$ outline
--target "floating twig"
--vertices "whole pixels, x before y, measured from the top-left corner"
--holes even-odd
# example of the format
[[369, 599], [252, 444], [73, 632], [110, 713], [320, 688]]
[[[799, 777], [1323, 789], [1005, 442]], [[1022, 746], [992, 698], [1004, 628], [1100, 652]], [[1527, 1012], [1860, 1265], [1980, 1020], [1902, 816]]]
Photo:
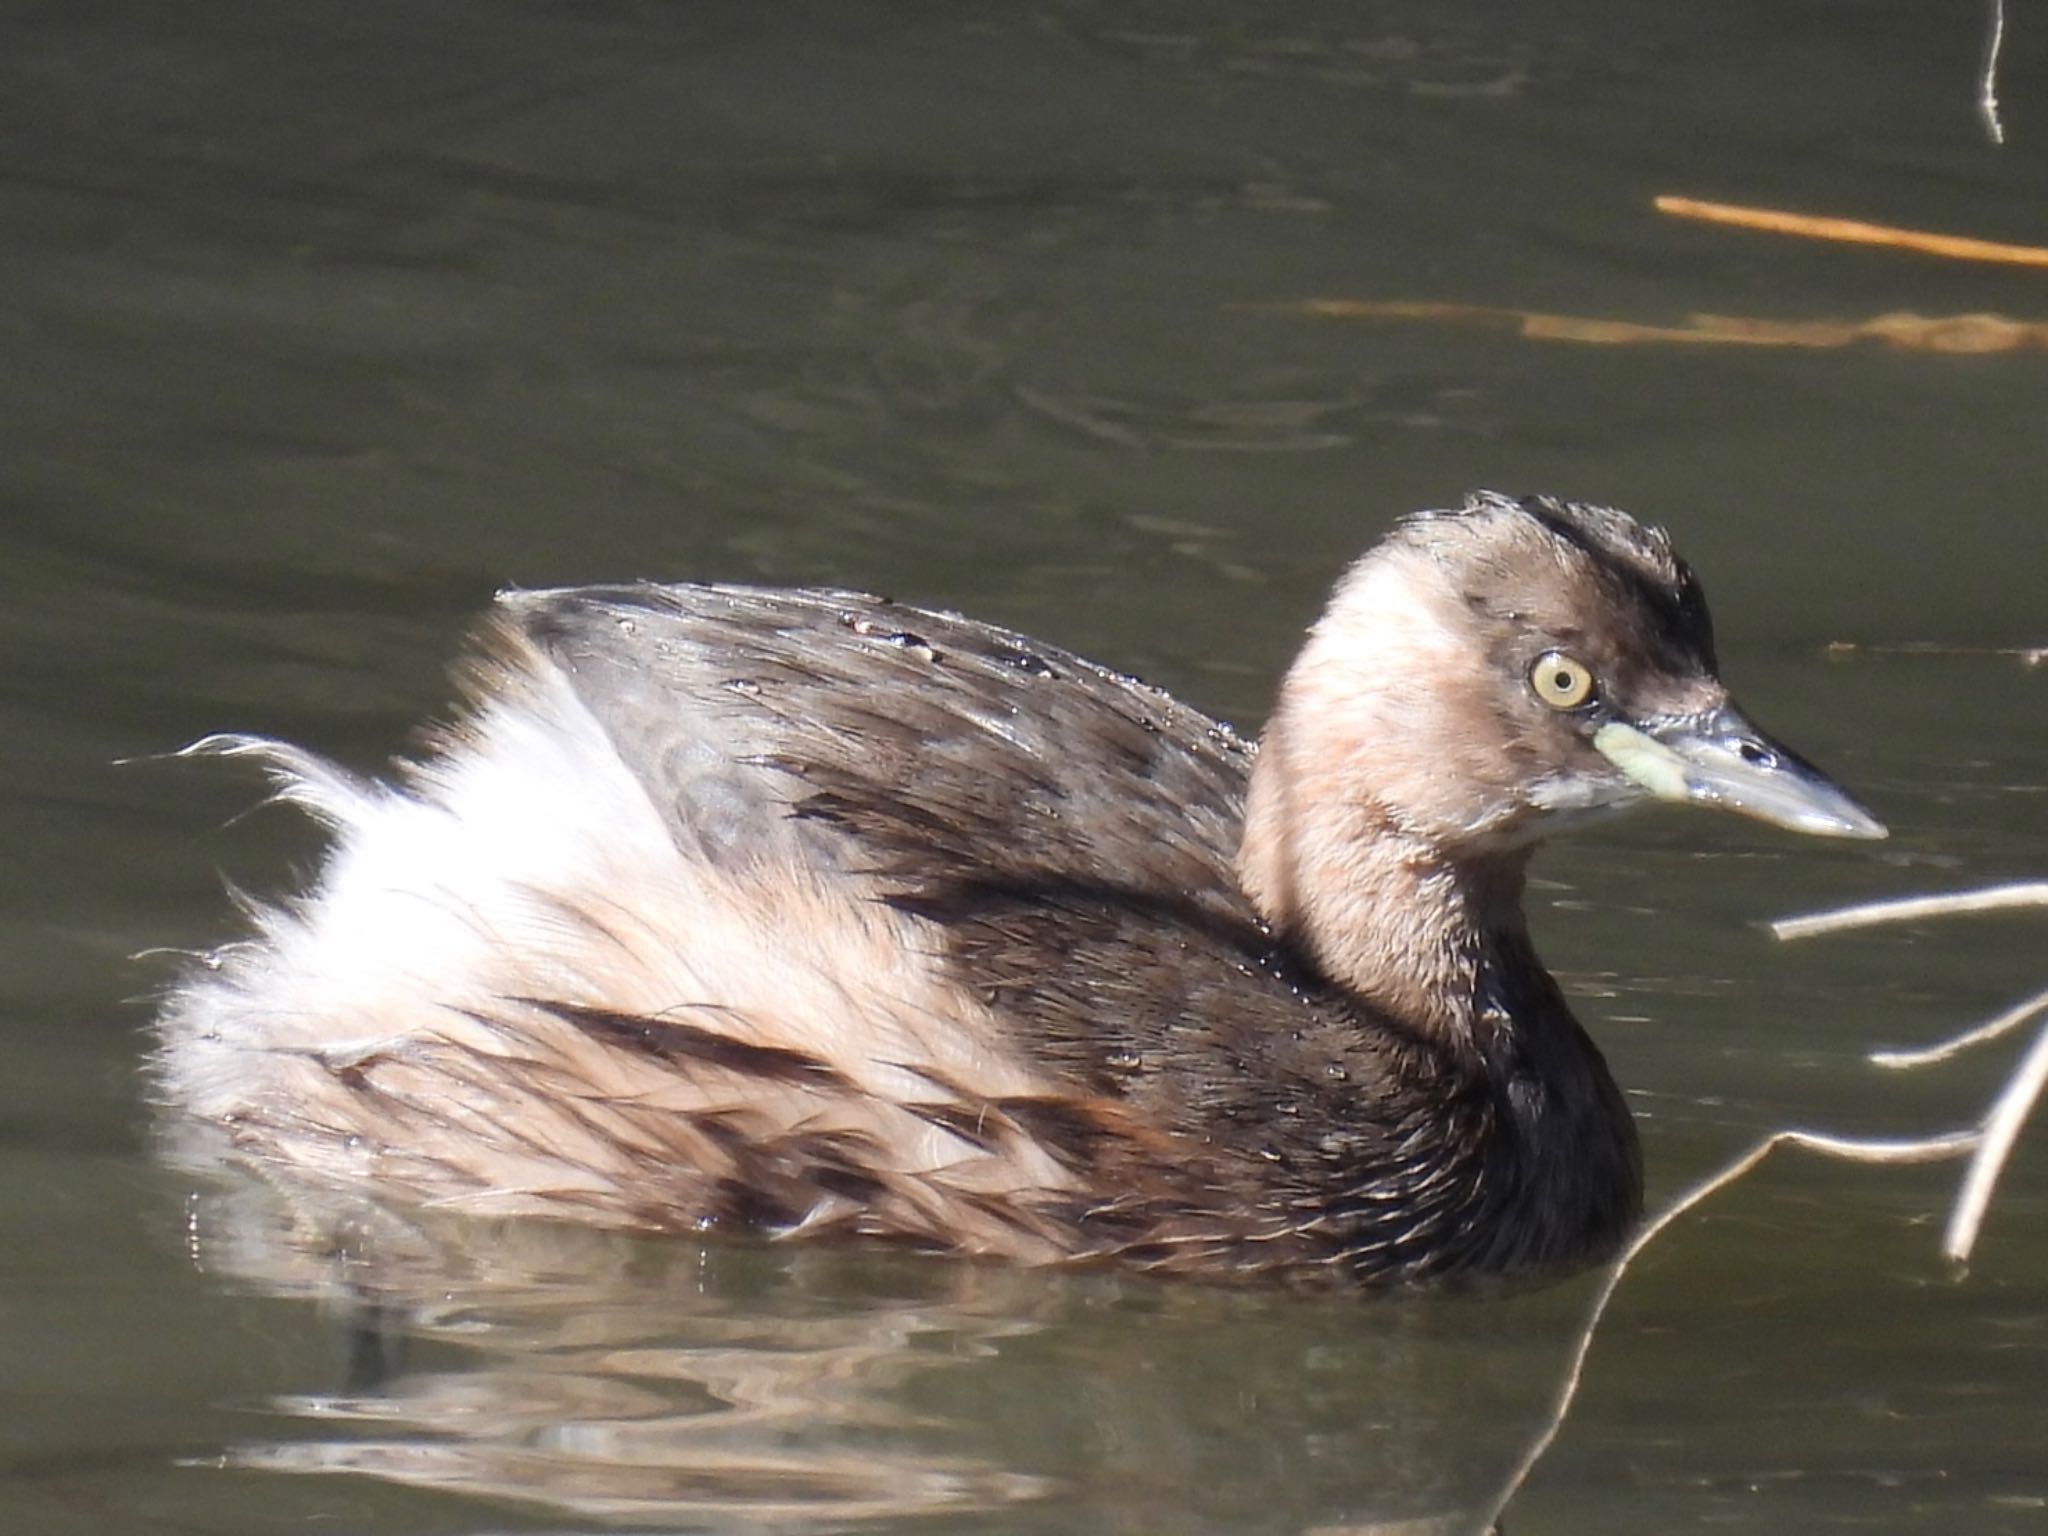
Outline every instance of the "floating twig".
[[1912, 1069], [1936, 1063], [2008, 1033], [2048, 1010], [2048, 991], [2043, 991], [1985, 1022], [1933, 1046], [1913, 1049], [1882, 1050], [1871, 1052], [1867, 1059], [1876, 1065], [1890, 1069]]
[[[1972, 1250], [1991, 1197], [2020, 1129], [2032, 1113], [2048, 1081], [2048, 1028], [2043, 1029], [1985, 1114], [1972, 1160], [1963, 1180], [1944, 1237], [1943, 1252], [1954, 1261], [1963, 1262]], [[2048, 882], [2021, 882], [1964, 892], [1870, 903], [1779, 921], [1771, 926], [1780, 938], [1789, 939], [1924, 918], [2048, 906]], [[1918, 1050], [1873, 1053], [1871, 1060], [1891, 1068], [1914, 1067], [1939, 1061], [2010, 1032], [2048, 1010], [2047, 990], [1935, 1046]]]
[[1674, 195], [1658, 195], [1653, 201], [1657, 210], [1668, 215], [1814, 239], [1895, 247], [1949, 259], [2048, 267], [2048, 247], [2002, 243], [1969, 237], [1895, 227], [1840, 217], [1810, 215], [1789, 211], [1720, 203]]
[[1851, 1162], [1881, 1164], [1916, 1164], [1963, 1157], [1981, 1142], [1979, 1132], [1952, 1132], [1925, 1138], [1901, 1140], [1863, 1140], [1793, 1129], [1771, 1133], [1721, 1169], [1684, 1191], [1644, 1226], [1611, 1265], [1596, 1292], [1559, 1389], [1543, 1428], [1526, 1448], [1476, 1529], [1495, 1530], [1504, 1511], [1558, 1437], [1578, 1392], [1598, 1327], [1624, 1276], [1641, 1252], [1683, 1215], [1744, 1176], [1780, 1146], [1793, 1146]]
[[2037, 1036], [2018, 1071], [2010, 1078], [1985, 1119], [1980, 1140], [1967, 1171], [1944, 1237], [1944, 1252], [1953, 1262], [1964, 1262], [1973, 1248], [1983, 1217], [2019, 1131], [2032, 1112], [2048, 1079], [2048, 1028]]
[[1964, 892], [1890, 899], [1776, 920], [1770, 924], [1771, 932], [1783, 941], [1894, 923], [2028, 907], [2048, 907], [2048, 882], [2021, 882]]
[[1997, 92], [1997, 76], [2005, 33], [2005, 0], [1991, 0], [1991, 14], [1980, 81], [1978, 108], [1988, 137], [1994, 146], [2003, 146], [2005, 138]]
[[2031, 668], [2048, 664], [2048, 646], [2002, 645], [1974, 645], [1943, 641], [1862, 642], [1849, 640], [1836, 640], [1826, 643], [1825, 654], [1830, 658], [1839, 659], [1871, 656], [1995, 657], [2015, 659], [2023, 666]]
[[[1549, 1415], [1484, 1513], [1478, 1530], [1496, 1531], [1500, 1517], [1558, 1437], [1579, 1390], [1599, 1325], [1633, 1261], [1679, 1218], [1750, 1172], [1778, 1147], [1791, 1146], [1841, 1160], [1869, 1164], [1916, 1164], [1970, 1157], [1944, 1235], [1942, 1253], [1957, 1265], [1970, 1258], [1999, 1178], [2019, 1131], [2048, 1087], [2048, 1029], [2044, 1027], [1975, 1128], [1906, 1139], [1860, 1139], [1792, 1129], [1771, 1133], [1713, 1174], [1688, 1188], [1641, 1228], [1607, 1270], [1589, 1308]], [[1889, 900], [1780, 920], [1771, 927], [1780, 938], [1790, 939], [1923, 918], [2048, 905], [2048, 882], [2026, 882], [1967, 892]], [[1892, 1067], [1924, 1065], [1995, 1038], [2048, 1011], [2048, 990], [1939, 1046], [1920, 1051], [1875, 1053], [1871, 1059]]]

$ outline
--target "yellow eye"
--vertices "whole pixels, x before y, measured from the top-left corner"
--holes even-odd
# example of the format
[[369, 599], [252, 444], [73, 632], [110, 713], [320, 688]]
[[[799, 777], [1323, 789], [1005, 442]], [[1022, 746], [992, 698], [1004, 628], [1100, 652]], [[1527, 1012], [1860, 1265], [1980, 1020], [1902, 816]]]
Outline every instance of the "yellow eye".
[[1539, 657], [1530, 669], [1529, 680], [1534, 693], [1547, 706], [1560, 711], [1575, 709], [1585, 704], [1594, 695], [1595, 685], [1591, 671], [1576, 659], [1560, 651], [1549, 651]]

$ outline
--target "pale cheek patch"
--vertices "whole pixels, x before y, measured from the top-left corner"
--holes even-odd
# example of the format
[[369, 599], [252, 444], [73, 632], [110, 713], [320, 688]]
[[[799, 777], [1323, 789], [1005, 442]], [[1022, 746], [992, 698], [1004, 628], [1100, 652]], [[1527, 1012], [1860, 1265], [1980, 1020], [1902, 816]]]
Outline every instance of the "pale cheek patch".
[[1674, 751], [1641, 731], [1620, 722], [1610, 721], [1599, 728], [1593, 739], [1594, 747], [1631, 780], [1659, 799], [1682, 803], [1690, 798], [1687, 764]]

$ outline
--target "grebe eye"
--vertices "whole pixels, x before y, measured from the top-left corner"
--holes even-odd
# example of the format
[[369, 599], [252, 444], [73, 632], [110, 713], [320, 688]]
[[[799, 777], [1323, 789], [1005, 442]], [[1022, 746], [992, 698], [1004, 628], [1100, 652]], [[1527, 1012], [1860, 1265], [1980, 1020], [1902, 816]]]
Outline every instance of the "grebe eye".
[[1550, 708], [1561, 711], [1576, 709], [1588, 702], [1594, 695], [1595, 685], [1592, 673], [1586, 666], [1566, 653], [1551, 650], [1539, 657], [1529, 671], [1530, 686], [1540, 700]]

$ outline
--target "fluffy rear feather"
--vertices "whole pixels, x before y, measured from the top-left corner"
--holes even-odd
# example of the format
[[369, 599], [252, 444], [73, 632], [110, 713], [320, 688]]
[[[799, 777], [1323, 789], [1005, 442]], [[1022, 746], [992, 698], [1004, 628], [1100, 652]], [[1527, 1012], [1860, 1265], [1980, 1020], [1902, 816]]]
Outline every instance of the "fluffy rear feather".
[[[474, 672], [475, 709], [391, 784], [362, 781], [292, 747], [246, 737], [215, 737], [192, 750], [258, 762], [282, 799], [331, 828], [335, 843], [316, 887], [296, 901], [254, 911], [255, 937], [217, 952], [170, 996], [160, 1022], [159, 1082], [170, 1100], [227, 1127], [248, 1156], [494, 1214], [566, 1214], [617, 1226], [813, 1230], [832, 1227], [1032, 1261], [1143, 1237], [1172, 1251], [1177, 1201], [1131, 1177], [1105, 1191], [1103, 1169], [1161, 1157], [1170, 1138], [1083, 1084], [1027, 1065], [1001, 1023], [947, 965], [944, 937], [870, 843], [848, 784], [902, 783], [901, 811], [964, 863], [989, 857], [991, 830], [1021, 870], [1032, 854], [1013, 819], [1062, 820], [1077, 773], [1056, 761], [1060, 723], [1017, 708], [1013, 690], [1075, 685], [1085, 714], [1104, 693], [1125, 701], [1124, 778], [1159, 738], [1151, 713], [1179, 708], [1128, 680], [980, 626], [845, 595], [650, 588], [506, 596]], [[956, 685], [914, 719], [885, 674], [893, 665]], [[1031, 769], [1003, 789], [1037, 805], [998, 804], [990, 744]], [[1218, 737], [1225, 796], [1241, 779], [1242, 744]], [[1199, 877], [1213, 887], [1219, 855], [1201, 849]]]

